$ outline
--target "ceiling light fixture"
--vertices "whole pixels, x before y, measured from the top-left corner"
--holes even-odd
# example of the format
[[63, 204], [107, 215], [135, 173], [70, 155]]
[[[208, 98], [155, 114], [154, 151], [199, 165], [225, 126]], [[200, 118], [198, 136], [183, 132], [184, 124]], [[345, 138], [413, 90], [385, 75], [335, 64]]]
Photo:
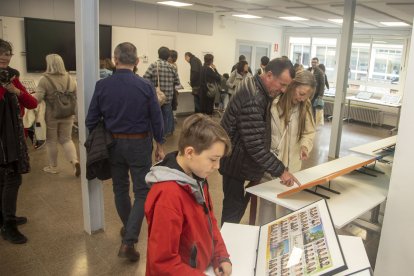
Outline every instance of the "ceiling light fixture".
[[401, 27], [410, 26], [410, 25], [404, 22], [379, 22], [382, 24], [389, 27]]
[[308, 19], [300, 17], [292, 16], [288, 16], [286, 17], [278, 17], [281, 19], [292, 21], [304, 21], [308, 20]]
[[173, 1], [160, 1], [162, 2], [157, 2], [157, 4], [167, 5], [169, 6], [180, 7], [191, 6], [194, 4], [181, 2]]
[[256, 19], [261, 18], [263, 17], [247, 14], [235, 14], [231, 16], [238, 17], [248, 19]]
[[[327, 19], [330, 21], [338, 24], [342, 24], [343, 23], [343, 19], [339, 18], [337, 19]], [[358, 21], [354, 21], [354, 24], [360, 23]]]

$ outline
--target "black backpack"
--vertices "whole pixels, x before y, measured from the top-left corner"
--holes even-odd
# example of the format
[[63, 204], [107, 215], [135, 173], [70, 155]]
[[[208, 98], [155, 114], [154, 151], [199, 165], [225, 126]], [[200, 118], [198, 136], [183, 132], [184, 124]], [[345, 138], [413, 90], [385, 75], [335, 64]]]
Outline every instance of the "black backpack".
[[49, 81], [52, 86], [54, 90], [52, 96], [48, 101], [52, 109], [52, 116], [56, 119], [62, 119], [67, 118], [73, 115], [75, 115], [76, 111], [77, 102], [76, 97], [76, 93], [69, 91], [70, 85], [70, 78], [69, 74], [66, 88], [65, 92], [58, 89], [52, 79], [48, 75], [44, 75], [45, 79]]

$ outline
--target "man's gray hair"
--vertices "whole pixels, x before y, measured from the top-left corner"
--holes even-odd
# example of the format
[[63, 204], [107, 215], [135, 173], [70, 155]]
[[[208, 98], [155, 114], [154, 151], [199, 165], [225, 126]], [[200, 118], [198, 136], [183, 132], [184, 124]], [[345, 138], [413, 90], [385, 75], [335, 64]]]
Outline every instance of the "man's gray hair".
[[127, 65], [135, 65], [136, 62], [138, 58], [137, 55], [137, 49], [132, 43], [128, 42], [124, 42], [117, 45], [114, 51], [114, 55], [117, 60], [121, 63]]

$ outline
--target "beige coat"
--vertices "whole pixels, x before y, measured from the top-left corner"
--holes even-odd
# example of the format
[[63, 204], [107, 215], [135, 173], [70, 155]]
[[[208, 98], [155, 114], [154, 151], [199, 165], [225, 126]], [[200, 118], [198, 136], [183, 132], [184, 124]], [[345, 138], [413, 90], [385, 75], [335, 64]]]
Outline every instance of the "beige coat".
[[[52, 85], [49, 80], [44, 77], [42, 77], [39, 81], [38, 85], [36, 89], [35, 96], [40, 104], [44, 100], [46, 103], [46, 122], [50, 120], [54, 120], [51, 115], [51, 109], [52, 107], [48, 104], [48, 100], [53, 98], [54, 89]], [[63, 75], [56, 75], [48, 74], [48, 77], [55, 83], [56, 87], [62, 91], [64, 91], [67, 89], [67, 85], [68, 77], [70, 78], [69, 91], [76, 93], [77, 86], [75, 81], [71, 78], [69, 74]], [[72, 117], [69, 118], [73, 119]]]
[[315, 125], [312, 116], [310, 104], [307, 113], [304, 133], [300, 141], [297, 140], [299, 117], [298, 106], [294, 107], [291, 115], [290, 122], [286, 127], [285, 122], [279, 118], [280, 111], [277, 105], [279, 98], [277, 98], [272, 102], [271, 113], [271, 125], [272, 135], [271, 150], [277, 154], [279, 160], [282, 161], [286, 168], [287, 166], [290, 172], [296, 172], [301, 170], [302, 162], [300, 159], [301, 146], [305, 146], [310, 154], [313, 147], [313, 142], [315, 134]]

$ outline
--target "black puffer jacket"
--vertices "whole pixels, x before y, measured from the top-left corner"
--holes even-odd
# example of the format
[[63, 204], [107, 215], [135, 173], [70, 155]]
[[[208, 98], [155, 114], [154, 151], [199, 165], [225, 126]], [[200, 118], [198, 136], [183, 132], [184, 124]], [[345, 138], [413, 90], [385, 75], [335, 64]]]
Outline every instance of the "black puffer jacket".
[[281, 175], [285, 169], [283, 164], [270, 150], [271, 133], [270, 122], [266, 119], [270, 117], [270, 105], [272, 100], [262, 82], [259, 75], [245, 78], [240, 84], [235, 94], [232, 98], [221, 121], [221, 124], [230, 137], [233, 149], [230, 156], [221, 159], [220, 173], [239, 179], [254, 181], [260, 181], [265, 171], [276, 177]]

